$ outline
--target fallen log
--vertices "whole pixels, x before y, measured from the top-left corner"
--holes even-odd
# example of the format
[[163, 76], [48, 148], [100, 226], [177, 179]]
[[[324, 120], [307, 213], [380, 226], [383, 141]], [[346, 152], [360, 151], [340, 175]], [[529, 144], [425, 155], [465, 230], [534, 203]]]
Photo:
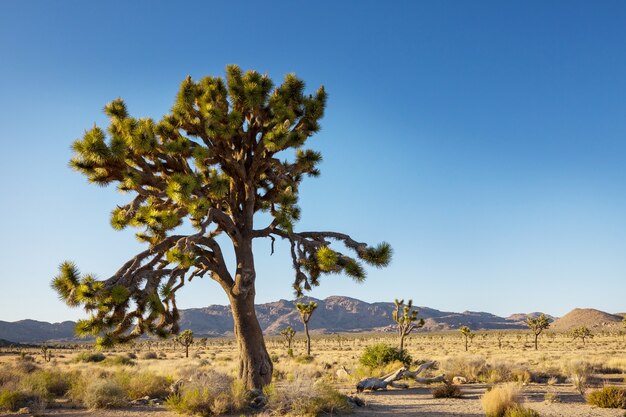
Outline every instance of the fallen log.
[[362, 392], [365, 390], [377, 391], [375, 390], [386, 390], [389, 385], [396, 388], [408, 388], [408, 385], [396, 382], [398, 380], [405, 377], [409, 377], [420, 383], [427, 384], [437, 382], [445, 382], [445, 375], [443, 374], [433, 377], [425, 378], [418, 375], [435, 364], [436, 362], [432, 361], [420, 365], [415, 371], [410, 371], [403, 367], [394, 372], [378, 378], [372, 377], [361, 380], [356, 386], [357, 392]]

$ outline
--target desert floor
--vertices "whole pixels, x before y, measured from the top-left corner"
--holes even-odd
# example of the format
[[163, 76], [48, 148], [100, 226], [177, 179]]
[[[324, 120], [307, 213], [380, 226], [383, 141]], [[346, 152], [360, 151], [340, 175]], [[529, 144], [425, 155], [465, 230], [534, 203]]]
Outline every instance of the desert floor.
[[[303, 361], [297, 356], [304, 351], [304, 339], [296, 338], [294, 345], [295, 358], [288, 357], [283, 339], [268, 337], [267, 344], [275, 366], [274, 380], [277, 387], [288, 390], [303, 380], [325, 380], [343, 393], [357, 396], [365, 401], [365, 406], [356, 408], [353, 416], [375, 416], [472, 417], [485, 416], [479, 399], [491, 385], [514, 379], [519, 383], [524, 405], [538, 411], [542, 417], [623, 417], [626, 410], [596, 408], [587, 404], [571, 380], [572, 370], [583, 363], [594, 368], [587, 385], [587, 392], [608, 385], [626, 387], [626, 342], [623, 334], [597, 333], [595, 337], [584, 344], [564, 334], [546, 334], [540, 338], [539, 350], [535, 350], [530, 337], [525, 332], [480, 332], [475, 336], [466, 353], [462, 337], [455, 332], [436, 334], [416, 334], [407, 339], [406, 348], [414, 360], [436, 360], [439, 368], [427, 371], [426, 376], [444, 373], [449, 377], [460, 375], [466, 376], [471, 383], [461, 385], [462, 399], [433, 399], [430, 387], [409, 381], [409, 389], [391, 389], [384, 391], [355, 393], [356, 382], [367, 375], [379, 376], [392, 368], [365, 370], [358, 362], [366, 346], [379, 343], [397, 345], [394, 334], [316, 335], [313, 339], [313, 360]], [[50, 368], [87, 373], [147, 371], [176, 378], [185, 369], [209, 369], [232, 375], [236, 373], [237, 355], [233, 338], [199, 340], [190, 348], [190, 358], [185, 358], [181, 347], [169, 342], [151, 343], [141, 342], [131, 346], [104, 352], [108, 358], [134, 353], [136, 359], [133, 367], [76, 362], [75, 357], [90, 348], [86, 345], [63, 349], [53, 349], [53, 361], [44, 363], [36, 347], [26, 352], [7, 349], [0, 353], [0, 363], [10, 364], [26, 353], [35, 358], [35, 363], [43, 369]], [[121, 408], [89, 411], [83, 408], [56, 407], [51, 403], [45, 410], [38, 410], [37, 415], [59, 417], [173, 417], [181, 416], [160, 405], [148, 406], [140, 405]], [[159, 352], [159, 358], [150, 360], [142, 358], [147, 351]], [[346, 369], [350, 374], [340, 376], [339, 369]], [[236, 413], [237, 417], [251, 413]], [[268, 412], [258, 414], [267, 417]]]

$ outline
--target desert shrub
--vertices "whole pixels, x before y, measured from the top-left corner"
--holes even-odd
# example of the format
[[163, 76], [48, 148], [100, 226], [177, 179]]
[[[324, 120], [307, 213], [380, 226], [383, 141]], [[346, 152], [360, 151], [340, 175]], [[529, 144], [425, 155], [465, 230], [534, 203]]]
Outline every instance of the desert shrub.
[[441, 365], [442, 370], [450, 377], [459, 376], [465, 377], [468, 381], [473, 382], [478, 381], [485, 378], [485, 375], [488, 370], [485, 359], [479, 356], [454, 356], [456, 357], [451, 357], [444, 360]]
[[133, 372], [120, 371], [115, 374], [114, 378], [123, 388], [126, 394], [129, 399], [136, 399], [145, 397], [154, 398], [166, 398], [170, 392], [169, 387], [173, 381], [171, 378], [159, 375], [149, 371]]
[[406, 366], [410, 366], [412, 362], [412, 358], [405, 350], [401, 351], [401, 350], [383, 343], [367, 346], [358, 361], [363, 365], [371, 368], [375, 368], [384, 366], [395, 361], [401, 362]]
[[17, 358], [14, 364], [14, 368], [17, 372], [21, 374], [25, 374], [33, 372], [38, 369], [39, 369], [35, 362], [34, 358], [29, 355], [22, 355]]
[[39, 370], [22, 377], [21, 384], [26, 390], [34, 392], [41, 396], [49, 399], [64, 396], [69, 390], [72, 383], [72, 379], [76, 377], [76, 375], [71, 373], [58, 371], [59, 370]]
[[443, 384], [443, 385], [433, 388], [431, 391], [433, 398], [462, 398], [462, 393], [459, 387], [455, 385], [449, 384]]
[[26, 407], [42, 400], [35, 394], [29, 393], [17, 390], [2, 389], [0, 392], [0, 410], [11, 411], [15, 412], [21, 408]]
[[506, 411], [519, 405], [519, 387], [515, 384], [509, 383], [497, 386], [496, 386], [491, 390], [485, 393], [481, 398], [481, 404], [487, 417], [504, 417]]
[[102, 364], [112, 366], [135, 366], [136, 362], [129, 357], [127, 356], [112, 356], [108, 358], [106, 358], [103, 362], [102, 360]]
[[316, 416], [323, 413], [328, 413], [332, 414], [341, 412], [346, 413], [352, 411], [352, 407], [348, 401], [347, 397], [337, 391], [327, 384], [319, 382], [316, 383], [309, 379], [300, 379], [293, 381], [286, 388], [279, 389], [272, 385], [265, 387], [264, 392], [268, 399], [267, 409], [274, 414], [286, 414], [302, 416]]
[[126, 354], [127, 357], [131, 359], [137, 359], [137, 355], [135, 353], [131, 352], [130, 352]]
[[540, 417], [540, 414], [536, 411], [532, 409], [523, 407], [519, 405], [513, 407], [506, 410], [504, 417]]
[[587, 403], [602, 408], [626, 408], [626, 390], [624, 389], [612, 386], [608, 386], [601, 389], [593, 391], [587, 396]]
[[165, 403], [167, 408], [179, 413], [186, 414], [197, 414], [203, 416], [208, 416], [222, 414], [228, 412], [235, 412], [241, 409], [245, 403], [245, 389], [241, 387], [240, 383], [235, 381], [230, 376], [213, 371], [207, 372], [196, 372], [187, 378], [184, 378], [186, 382], [179, 387], [178, 392], [169, 396]]
[[303, 364], [307, 364], [313, 362], [314, 358], [313, 356], [307, 355], [302, 355], [295, 357], [294, 360], [296, 363]]
[[565, 369], [566, 373], [574, 386], [578, 390], [581, 395], [583, 395], [588, 387], [593, 372], [593, 368], [591, 364], [587, 362], [583, 361], [570, 361], [567, 365]]
[[147, 360], [151, 360], [158, 359], [158, 356], [156, 352], [149, 351], [147, 352], [146, 352], [141, 355], [141, 359]]
[[105, 355], [99, 352], [82, 352], [76, 356], [74, 360], [76, 362], [93, 362], [95, 363], [104, 361], [106, 359]]
[[517, 382], [521, 384], [526, 384], [530, 383], [533, 377], [530, 371], [526, 369], [522, 368], [515, 368], [511, 370], [511, 379], [509, 379], [513, 382]]
[[124, 406], [127, 402], [126, 394], [123, 387], [116, 381], [112, 379], [96, 378], [97, 379], [88, 380], [83, 391], [81, 401], [85, 406], [92, 409], [107, 408], [112, 408]]

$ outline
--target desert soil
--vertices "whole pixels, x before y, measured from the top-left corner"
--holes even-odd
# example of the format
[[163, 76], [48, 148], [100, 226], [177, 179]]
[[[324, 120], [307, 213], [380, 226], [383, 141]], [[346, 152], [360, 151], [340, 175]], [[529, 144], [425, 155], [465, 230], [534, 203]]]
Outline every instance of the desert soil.
[[[352, 416], [359, 417], [389, 416], [400, 417], [418, 416], [423, 417], [485, 417], [480, 402], [480, 396], [486, 391], [486, 386], [482, 384], [471, 384], [462, 386], [463, 398], [459, 399], [433, 399], [429, 388], [423, 387], [363, 393], [358, 395], [366, 402], [366, 406], [358, 408]], [[544, 385], [533, 385], [524, 388], [523, 394], [525, 405], [538, 411], [542, 417], [624, 417], [624, 410], [594, 408], [586, 405], [580, 395], [573, 391], [572, 387], [565, 384], [548, 387]], [[181, 417], [181, 415], [167, 411], [161, 406], [152, 407], [142, 406], [136, 406], [131, 408], [112, 410], [104, 410], [92, 411], [81, 409], [58, 409], [46, 410], [43, 415], [53, 417]], [[560, 401], [553, 403], [544, 402], [544, 396], [547, 390], [558, 395]]]

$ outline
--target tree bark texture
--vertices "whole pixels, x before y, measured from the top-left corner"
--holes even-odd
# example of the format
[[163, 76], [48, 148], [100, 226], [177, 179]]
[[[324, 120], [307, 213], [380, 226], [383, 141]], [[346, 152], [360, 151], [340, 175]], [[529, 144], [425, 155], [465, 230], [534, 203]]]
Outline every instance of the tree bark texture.
[[248, 389], [260, 389], [271, 382], [273, 366], [265, 345], [262, 330], [260, 326], [255, 312], [254, 303], [254, 292], [237, 296], [231, 295], [231, 307], [234, 323], [234, 332], [238, 344], [239, 356], [239, 377], [245, 384]]

